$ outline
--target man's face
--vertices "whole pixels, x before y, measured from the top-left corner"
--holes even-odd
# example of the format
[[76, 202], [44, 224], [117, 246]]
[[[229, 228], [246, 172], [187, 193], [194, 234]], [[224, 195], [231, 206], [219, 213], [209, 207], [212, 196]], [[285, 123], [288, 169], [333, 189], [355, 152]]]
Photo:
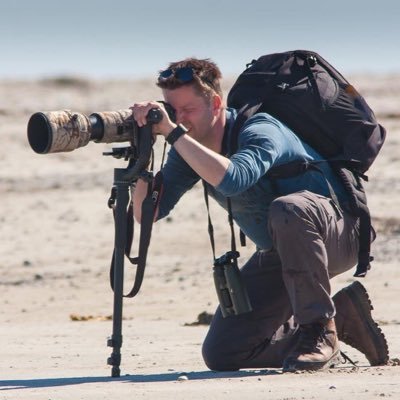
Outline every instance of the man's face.
[[170, 104], [176, 111], [176, 119], [178, 124], [181, 123], [189, 130], [188, 134], [201, 143], [205, 141], [204, 140], [211, 132], [216, 120], [216, 113], [213, 100], [209, 101], [203, 97], [199, 95], [191, 85], [187, 85], [173, 90], [165, 89], [162, 91], [166, 102]]

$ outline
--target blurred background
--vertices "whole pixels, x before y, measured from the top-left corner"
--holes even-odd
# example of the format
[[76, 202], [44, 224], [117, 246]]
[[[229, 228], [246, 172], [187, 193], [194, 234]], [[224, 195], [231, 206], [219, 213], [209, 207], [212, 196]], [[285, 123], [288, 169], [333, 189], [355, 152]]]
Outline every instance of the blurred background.
[[276, 2], [261, 0], [249, 2], [233, 2], [229, 0], [202, 0], [193, 2], [185, 0], [149, 1], [115, 0], [34, 0], [2, 0], [0, 4], [0, 49], [1, 53], [0, 78], [15, 77], [45, 77], [51, 75], [83, 75], [89, 78], [137, 78], [153, 76], [169, 62], [189, 56], [209, 57], [218, 63], [225, 75], [234, 75], [241, 71], [250, 60], [263, 54], [301, 48], [317, 51], [345, 73], [364, 72], [393, 72], [400, 70], [400, 54], [397, 50], [400, 40], [400, 26], [398, 19], [400, 4], [397, 0], [383, 0], [375, 2], [337, 0], [333, 2], [306, 0], [295, 2]]

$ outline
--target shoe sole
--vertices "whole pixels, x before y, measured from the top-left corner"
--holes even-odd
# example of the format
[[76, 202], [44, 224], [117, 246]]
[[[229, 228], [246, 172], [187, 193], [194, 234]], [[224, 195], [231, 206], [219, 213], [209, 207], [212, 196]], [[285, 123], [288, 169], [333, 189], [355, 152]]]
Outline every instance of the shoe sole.
[[340, 350], [337, 350], [328, 361], [322, 362], [308, 362], [294, 361], [292, 365], [290, 362], [283, 366], [282, 372], [309, 371], [322, 371], [327, 369], [332, 368], [341, 363]]
[[[372, 339], [378, 355], [378, 359], [372, 359], [367, 358], [371, 365], [371, 366], [384, 365], [388, 363], [389, 357], [388, 345], [385, 337], [378, 325], [373, 319], [371, 313], [373, 307], [368, 294], [364, 286], [359, 281], [355, 281], [349, 286], [343, 289], [359, 312], [366, 330]], [[350, 346], [355, 347], [355, 343], [346, 341], [346, 337], [341, 340]], [[358, 350], [362, 351], [359, 347]]]

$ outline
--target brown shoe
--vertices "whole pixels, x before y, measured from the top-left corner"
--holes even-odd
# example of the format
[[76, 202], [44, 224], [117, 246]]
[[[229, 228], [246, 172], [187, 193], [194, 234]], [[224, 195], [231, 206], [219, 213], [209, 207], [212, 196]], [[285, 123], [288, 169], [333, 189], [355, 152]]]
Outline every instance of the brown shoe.
[[330, 320], [326, 325], [319, 323], [315, 323], [307, 325], [299, 325], [299, 336], [298, 341], [294, 348], [284, 361], [283, 366], [283, 372], [294, 372], [298, 370], [308, 370], [310, 371], [321, 370], [332, 367], [340, 362], [340, 353], [338, 339], [336, 333], [334, 320]]
[[336, 308], [336, 314], [335, 319], [338, 337], [340, 340], [358, 350], [366, 356], [371, 366], [383, 365], [387, 364], [389, 357], [388, 346], [384, 335], [379, 327], [372, 317], [371, 312], [373, 308], [367, 292], [363, 285], [359, 281], [355, 281], [350, 285], [342, 289], [332, 297]]

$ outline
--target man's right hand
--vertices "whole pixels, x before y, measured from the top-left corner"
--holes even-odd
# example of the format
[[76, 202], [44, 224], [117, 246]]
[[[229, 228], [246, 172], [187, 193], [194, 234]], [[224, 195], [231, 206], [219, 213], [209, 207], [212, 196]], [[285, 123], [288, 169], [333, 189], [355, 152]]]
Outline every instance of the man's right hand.
[[163, 104], [159, 102], [153, 101], [144, 102], [136, 103], [133, 106], [129, 107], [132, 111], [132, 114], [139, 127], [141, 127], [147, 124], [147, 118], [148, 112], [152, 109], [159, 109], [162, 114], [162, 118], [160, 122], [152, 125], [153, 135], [163, 135], [165, 138], [177, 125], [173, 122], [172, 122]]

